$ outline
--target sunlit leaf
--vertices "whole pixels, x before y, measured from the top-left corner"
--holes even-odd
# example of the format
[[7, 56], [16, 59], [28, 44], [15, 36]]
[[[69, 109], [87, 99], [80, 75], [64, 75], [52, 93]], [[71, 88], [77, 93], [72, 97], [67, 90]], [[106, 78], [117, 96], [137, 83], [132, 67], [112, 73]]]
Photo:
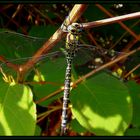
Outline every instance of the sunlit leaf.
[[36, 107], [34, 102], [33, 101], [33, 97], [31, 89], [27, 86], [16, 84], [18, 85], [10, 86], [9, 84], [3, 83], [1, 82], [0, 84], [2, 88], [0, 88], [0, 135], [8, 136], [27, 135], [34, 135], [35, 131], [36, 121]]
[[140, 85], [133, 81], [130, 81], [125, 84], [127, 85], [130, 92], [130, 95], [132, 99], [133, 103], [133, 113], [132, 124], [136, 126], [140, 127], [140, 110], [139, 112], [140, 106]]
[[124, 132], [127, 128], [131, 121], [132, 115], [132, 105], [131, 98], [128, 91], [127, 87], [120, 81], [112, 76], [106, 73], [100, 73], [82, 82], [77, 88], [73, 90], [71, 95], [70, 96], [71, 102], [73, 107], [72, 108], [72, 112], [75, 117], [80, 124], [85, 128], [96, 135], [123, 135]]
[[[62, 66], [61, 68], [61, 64], [64, 64], [64, 60], [65, 61], [63, 57], [62, 57], [58, 58], [59, 59], [53, 61], [53, 60], [48, 61], [39, 67], [38, 70], [41, 74], [42, 75], [44, 80], [49, 83], [43, 84], [35, 84], [33, 89], [35, 94], [35, 100], [38, 100], [44, 97], [45, 97], [59, 89], [63, 86], [64, 86], [65, 70], [65, 66]], [[40, 103], [39, 104], [43, 106], [48, 106], [48, 104], [49, 104], [63, 95], [61, 94], [63, 93], [59, 94], [44, 101]]]
[[36, 136], [40, 136], [41, 134], [41, 128], [37, 125], [36, 124], [35, 135]]

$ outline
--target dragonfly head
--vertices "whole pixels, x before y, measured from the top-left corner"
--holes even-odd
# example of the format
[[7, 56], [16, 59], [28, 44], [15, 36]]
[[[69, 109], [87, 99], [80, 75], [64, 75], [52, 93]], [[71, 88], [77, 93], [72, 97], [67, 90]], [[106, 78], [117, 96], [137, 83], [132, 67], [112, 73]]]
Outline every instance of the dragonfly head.
[[82, 24], [76, 23], [71, 23], [73, 24], [69, 25], [67, 29], [68, 31], [69, 32], [74, 35], [77, 35], [81, 33], [82, 31]]

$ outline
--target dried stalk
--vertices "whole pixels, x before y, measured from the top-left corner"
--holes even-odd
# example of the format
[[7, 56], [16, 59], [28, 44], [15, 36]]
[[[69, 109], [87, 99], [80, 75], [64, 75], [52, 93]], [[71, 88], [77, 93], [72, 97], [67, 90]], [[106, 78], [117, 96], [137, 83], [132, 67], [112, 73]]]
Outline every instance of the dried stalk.
[[[135, 38], [138, 40], [140, 40], [140, 38], [128, 27], [126, 25], [120, 21], [117, 22], [128, 32]], [[97, 7], [109, 16], [112, 17], [114, 17], [111, 13], [107, 11], [104, 7], [99, 4], [96, 4]]]
[[109, 18], [101, 20], [90, 22], [81, 24], [83, 25], [83, 29], [87, 29], [96, 27], [105, 25], [115, 23], [120, 21], [129, 20], [135, 18], [139, 18], [140, 16], [140, 12], [137, 12], [133, 13], [124, 15], [111, 18]]
[[[40, 56], [47, 53], [48, 51], [62, 39], [66, 33], [64, 32], [59, 28], [52, 36], [49, 40], [45, 42], [45, 43], [34, 55], [29, 61], [24, 64], [20, 66], [19, 71], [20, 77], [21, 77], [20, 81], [22, 81], [25, 73], [37, 63], [39, 56]], [[87, 7], [87, 5], [83, 4], [76, 4], [73, 8], [69, 15], [69, 18], [66, 19], [66, 22], [68, 25], [76, 21], [83, 13]]]
[[[116, 63], [120, 61], [121, 60], [122, 60], [127, 57], [137, 52], [138, 51], [140, 51], [140, 47], [138, 48], [133, 50], [126, 54], [124, 54], [120, 56], [119, 56], [115, 59], [109, 62], [108, 62], [105, 64], [93, 70], [85, 75], [81, 77], [76, 81], [74, 82], [72, 86], [74, 87], [72, 88], [76, 87], [76, 85], [80, 83], [86, 79], [90, 77], [97, 72], [98, 72], [110, 66], [111, 66]], [[58, 94], [64, 90], [65, 89], [61, 88], [55, 91], [51, 94], [48, 95], [36, 101], [35, 103], [38, 104], [41, 102], [42, 102]]]

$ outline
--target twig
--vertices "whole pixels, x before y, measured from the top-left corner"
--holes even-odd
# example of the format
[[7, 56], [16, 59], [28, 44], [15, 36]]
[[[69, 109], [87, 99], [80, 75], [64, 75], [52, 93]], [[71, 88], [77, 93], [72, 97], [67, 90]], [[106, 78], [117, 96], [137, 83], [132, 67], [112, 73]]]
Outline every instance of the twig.
[[82, 77], [77, 80], [74, 84], [78, 84], [79, 83], [85, 79], [91, 76], [97, 72], [105, 68], [110, 66], [119, 61], [131, 55], [140, 50], [140, 46], [139, 48], [133, 50], [126, 54], [124, 54], [109, 62], [101, 66], [96, 69], [95, 69]]
[[47, 16], [47, 13], [46, 15], [35, 7], [32, 3], [30, 6], [32, 8], [43, 17], [49, 21], [49, 23], [53, 25], [54, 24], [52, 20]]
[[[129, 33], [127, 31], [123, 33], [120, 37], [110, 48], [111, 49], [113, 49], [125, 36]], [[131, 26], [130, 25], [130, 29], [137, 25], [138, 23], [139, 25], [140, 20], [139, 20], [136, 22]], [[136, 42], [140, 40], [135, 39], [136, 41]], [[139, 37], [140, 37], [140, 36], [139, 35]], [[131, 45], [131, 47], [132, 47], [132, 46]]]
[[38, 114], [38, 118], [37, 123], [38, 123], [42, 120], [53, 112], [57, 111], [55, 110], [59, 110], [63, 107], [62, 106], [58, 106], [54, 108], [53, 108], [50, 110], [43, 113], [39, 115]]
[[16, 11], [13, 13], [12, 18], [12, 19], [16, 17], [16, 15], [20, 12], [18, 11], [22, 10], [23, 5], [21, 4], [20, 3], [17, 7]]
[[136, 66], [125, 75], [124, 78], [126, 78], [133, 72], [140, 67], [140, 64], [139, 64]]
[[[131, 55], [140, 50], [140, 47], [136, 49], [129, 52], [130, 53], [124, 54], [109, 62], [97, 68], [92, 71], [81, 77], [76, 81], [74, 82], [72, 86], [73, 88], [77, 86], [76, 85], [80, 83], [87, 78], [88, 78], [97, 72], [106, 68], [114, 64], [127, 57]], [[59, 89], [54, 92], [53, 93], [46, 96], [34, 102], [37, 104], [46, 100], [58, 94], [64, 90], [62, 87], [61, 89]]]
[[34, 102], [37, 104], [39, 104], [39, 103], [44, 101], [58, 94], [64, 90], [64, 88], [61, 88], [48, 95]]
[[2, 66], [4, 64], [8, 66], [10, 68], [11, 68], [17, 72], [19, 71], [19, 65], [14, 64], [5, 59], [4, 57], [0, 56], [0, 61], [3, 62], [0, 66]]
[[140, 12], [137, 12], [133, 13], [124, 15], [111, 18], [109, 18], [101, 20], [90, 22], [81, 24], [83, 25], [83, 29], [93, 28], [96, 27], [109, 24], [115, 23], [119, 21], [122, 21], [131, 19], [140, 17]]
[[[138, 40], [140, 40], [140, 38], [129, 28], [123, 23], [120, 21], [117, 22], [128, 32], [135, 38]], [[104, 7], [99, 4], [96, 4], [97, 7], [109, 16], [112, 17], [113, 17], [113, 15], [107, 11]]]
[[[126, 45], [127, 46], [123, 48], [125, 49], [122, 49], [122, 52], [127, 53], [129, 52], [133, 45], [134, 46], [138, 41], [138, 40], [134, 38], [131, 42], [130, 40], [130, 43]], [[124, 63], [126, 59], [125, 57], [121, 62], [122, 63]], [[114, 67], [115, 70], [117, 67]], [[118, 55], [121, 56], [121, 55], [122, 54]], [[140, 35], [139, 36], [140, 38]]]
[[[20, 66], [20, 77], [24, 77], [23, 76], [29, 69], [33, 67], [36, 62], [38, 61], [38, 57], [41, 55], [45, 54], [56, 44], [64, 37], [65, 33], [59, 28], [52, 36], [49, 40], [45, 42], [45, 43], [34, 55], [28, 62]], [[85, 10], [87, 6], [88, 5], [82, 4], [76, 4], [73, 8], [69, 15], [69, 18], [66, 19], [66, 22], [68, 25], [72, 23], [73, 22], [74, 22], [82, 15]]]

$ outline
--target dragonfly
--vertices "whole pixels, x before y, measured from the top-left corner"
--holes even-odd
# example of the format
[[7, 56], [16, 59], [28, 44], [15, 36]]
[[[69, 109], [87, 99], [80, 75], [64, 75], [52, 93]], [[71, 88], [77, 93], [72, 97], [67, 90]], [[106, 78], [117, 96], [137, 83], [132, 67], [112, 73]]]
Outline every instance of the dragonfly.
[[[32, 58], [33, 54], [42, 46], [47, 39], [45, 38], [29, 36], [30, 35], [25, 35], [7, 30], [6, 31], [4, 30], [5, 31], [0, 31], [0, 39], [1, 37], [0, 44], [0, 48], [1, 48], [0, 52], [0, 56], [6, 58], [6, 61], [9, 62], [17, 64], [22, 64], [28, 60]], [[93, 59], [93, 57], [97, 59], [97, 55], [95, 57], [95, 52], [93, 56], [93, 52], [96, 50], [97, 54], [100, 54], [100, 55], [98, 55], [98, 60], [101, 55], [99, 48], [98, 50], [94, 45], [84, 44], [83, 45], [80, 41], [80, 45], [79, 43], [78, 46], [76, 50], [77, 51], [75, 56], [74, 59], [74, 63], [79, 65], [83, 64], [87, 62], [91, 59]], [[61, 56], [65, 57], [65, 51], [64, 53], [65, 45], [65, 40], [64, 40], [62, 41], [61, 41], [52, 49], [50, 53], [43, 55], [42, 54], [39, 58], [40, 61], [39, 62], [44, 60], [49, 59], [49, 60], [59, 56]], [[7, 71], [11, 69], [7, 67], [6, 66], [6, 62], [0, 61], [0, 65], [3, 69], [4, 67], [6, 72]], [[79, 55], [84, 55], [83, 60], [81, 57], [80, 62], [78, 56], [81, 56]], [[104, 50], [104, 52], [106, 51], [107, 53], [107, 50]]]
[[[70, 89], [71, 78], [72, 64], [71, 66], [74, 57], [76, 53], [76, 50], [78, 46], [79, 42], [79, 37], [82, 31], [82, 24], [78, 23], [73, 23], [70, 25], [66, 27], [68, 28], [65, 28], [66, 26], [62, 24], [62, 26], [61, 27], [64, 32], [68, 31], [66, 32], [68, 32], [66, 39], [66, 56], [67, 64], [65, 76], [64, 90], [63, 99], [62, 117], [61, 126], [61, 135], [66, 135], [67, 131], [67, 127], [68, 113], [67, 114], [68, 108], [69, 99]], [[100, 61], [100, 63], [103, 63], [102, 60], [98, 59], [96, 59], [96, 61]], [[104, 49], [104, 53], [108, 53], [105, 51]]]
[[[102, 65], [104, 63], [102, 59], [98, 60], [100, 58], [98, 57], [106, 58], [110, 57], [109, 61], [114, 58], [122, 52], [118, 52], [114, 51], [114, 55], [108, 53], [108, 50], [102, 48], [97, 48], [96, 46], [87, 44], [82, 44], [79, 39], [79, 37], [82, 31], [82, 27], [81, 25], [77, 23], [73, 23], [72, 25], [68, 26], [68, 30], [67, 39], [63, 41], [60, 41], [60, 44], [58, 44], [58, 47], [54, 47], [51, 52], [45, 55], [40, 56], [39, 58], [39, 62], [45, 61], [43, 62], [47, 63], [46, 59], [52, 60], [57, 58], [58, 57], [62, 57], [66, 58], [67, 63], [65, 76], [64, 89], [63, 104], [62, 113], [61, 134], [61, 135], [65, 135], [67, 131], [67, 123], [68, 115], [67, 115], [69, 99], [71, 79], [71, 71], [72, 63], [76, 63], [76, 62], [80, 65], [82, 65], [90, 61], [94, 62], [97, 61], [97, 64], [100, 60], [100, 65], [99, 63], [98, 66]], [[32, 58], [32, 56], [43, 44], [46, 40], [45, 38], [42, 38], [24, 35], [22, 34], [9, 31], [1, 31], [0, 34], [0, 39], [1, 37], [0, 44], [0, 48], [2, 48], [0, 51], [0, 56], [5, 56], [6, 60], [10, 62], [18, 64], [22, 64], [23, 62], [28, 60]], [[6, 62], [1, 62], [0, 67], [4, 69], [4, 68], [7, 69], [6, 64]], [[79, 57], [77, 56], [80, 56], [80, 61], [78, 61]]]

